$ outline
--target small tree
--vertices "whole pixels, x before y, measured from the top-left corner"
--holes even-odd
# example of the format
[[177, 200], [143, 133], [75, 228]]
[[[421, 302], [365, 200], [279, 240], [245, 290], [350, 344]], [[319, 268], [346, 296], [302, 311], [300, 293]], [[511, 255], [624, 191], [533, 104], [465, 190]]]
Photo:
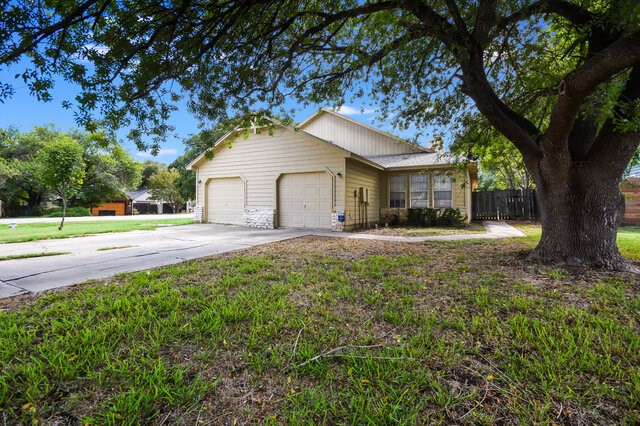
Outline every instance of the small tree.
[[55, 194], [62, 199], [62, 219], [58, 229], [63, 229], [67, 205], [69, 199], [77, 194], [84, 179], [83, 147], [67, 135], [60, 134], [52, 141], [44, 145], [38, 156], [40, 164], [40, 177], [44, 185]]
[[146, 189], [151, 188], [150, 181], [153, 175], [158, 173], [167, 169], [167, 165], [151, 160], [147, 160], [142, 163], [141, 180], [138, 187]]
[[180, 177], [180, 173], [175, 169], [171, 168], [166, 170], [161, 170], [150, 177], [149, 183], [151, 199], [159, 201], [163, 201], [171, 204], [174, 213], [179, 212], [184, 202], [184, 200], [176, 184], [176, 180]]
[[86, 206], [95, 206], [123, 196], [124, 191], [138, 188], [141, 180], [142, 163], [136, 162], [130, 155], [113, 141], [108, 152], [99, 146], [87, 141], [85, 136], [84, 141], [85, 148], [83, 156], [85, 167], [85, 179], [74, 201]]

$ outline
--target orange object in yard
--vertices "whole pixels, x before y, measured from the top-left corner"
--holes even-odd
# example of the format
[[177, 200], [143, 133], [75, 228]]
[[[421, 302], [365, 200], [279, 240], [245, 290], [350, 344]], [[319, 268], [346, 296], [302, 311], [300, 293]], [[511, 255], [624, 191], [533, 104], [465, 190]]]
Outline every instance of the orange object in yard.
[[132, 215], [131, 200], [125, 199], [121, 200], [115, 200], [108, 202], [102, 204], [96, 207], [91, 207], [91, 214], [94, 216], [113, 216]]

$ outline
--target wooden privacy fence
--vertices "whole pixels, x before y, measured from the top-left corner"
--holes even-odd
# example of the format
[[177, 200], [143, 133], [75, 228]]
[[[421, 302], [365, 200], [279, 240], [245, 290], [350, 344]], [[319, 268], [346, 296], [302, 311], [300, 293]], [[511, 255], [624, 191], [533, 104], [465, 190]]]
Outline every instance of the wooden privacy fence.
[[503, 190], [499, 191], [478, 191], [472, 193], [472, 220], [495, 220], [516, 219], [535, 220], [539, 219], [539, 210], [535, 190]]
[[623, 221], [623, 225], [640, 225], [640, 178], [629, 178], [621, 184], [620, 187], [622, 193], [625, 197], [626, 209]]

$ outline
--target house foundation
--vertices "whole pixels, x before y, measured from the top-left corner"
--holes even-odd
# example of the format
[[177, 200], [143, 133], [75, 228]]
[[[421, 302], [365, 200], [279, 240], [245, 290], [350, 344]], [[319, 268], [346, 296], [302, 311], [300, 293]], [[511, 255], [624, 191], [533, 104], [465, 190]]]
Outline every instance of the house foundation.
[[275, 225], [276, 209], [254, 208], [249, 209], [245, 208], [243, 218], [243, 226], [265, 229], [271, 229], [275, 228]]

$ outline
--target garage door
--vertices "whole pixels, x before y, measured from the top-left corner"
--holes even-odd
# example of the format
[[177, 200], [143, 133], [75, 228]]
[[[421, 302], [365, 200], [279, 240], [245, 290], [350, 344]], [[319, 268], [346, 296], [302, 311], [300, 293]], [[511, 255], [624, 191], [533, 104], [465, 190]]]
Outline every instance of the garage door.
[[279, 200], [278, 210], [279, 214], [279, 226], [306, 228], [331, 228], [332, 189], [330, 176], [322, 171], [315, 173], [285, 174], [279, 180], [278, 196]]
[[212, 223], [235, 224], [241, 225], [243, 223], [244, 205], [244, 183], [241, 178], [223, 178], [219, 179], [214, 179], [209, 181], [207, 187], [207, 221]]

